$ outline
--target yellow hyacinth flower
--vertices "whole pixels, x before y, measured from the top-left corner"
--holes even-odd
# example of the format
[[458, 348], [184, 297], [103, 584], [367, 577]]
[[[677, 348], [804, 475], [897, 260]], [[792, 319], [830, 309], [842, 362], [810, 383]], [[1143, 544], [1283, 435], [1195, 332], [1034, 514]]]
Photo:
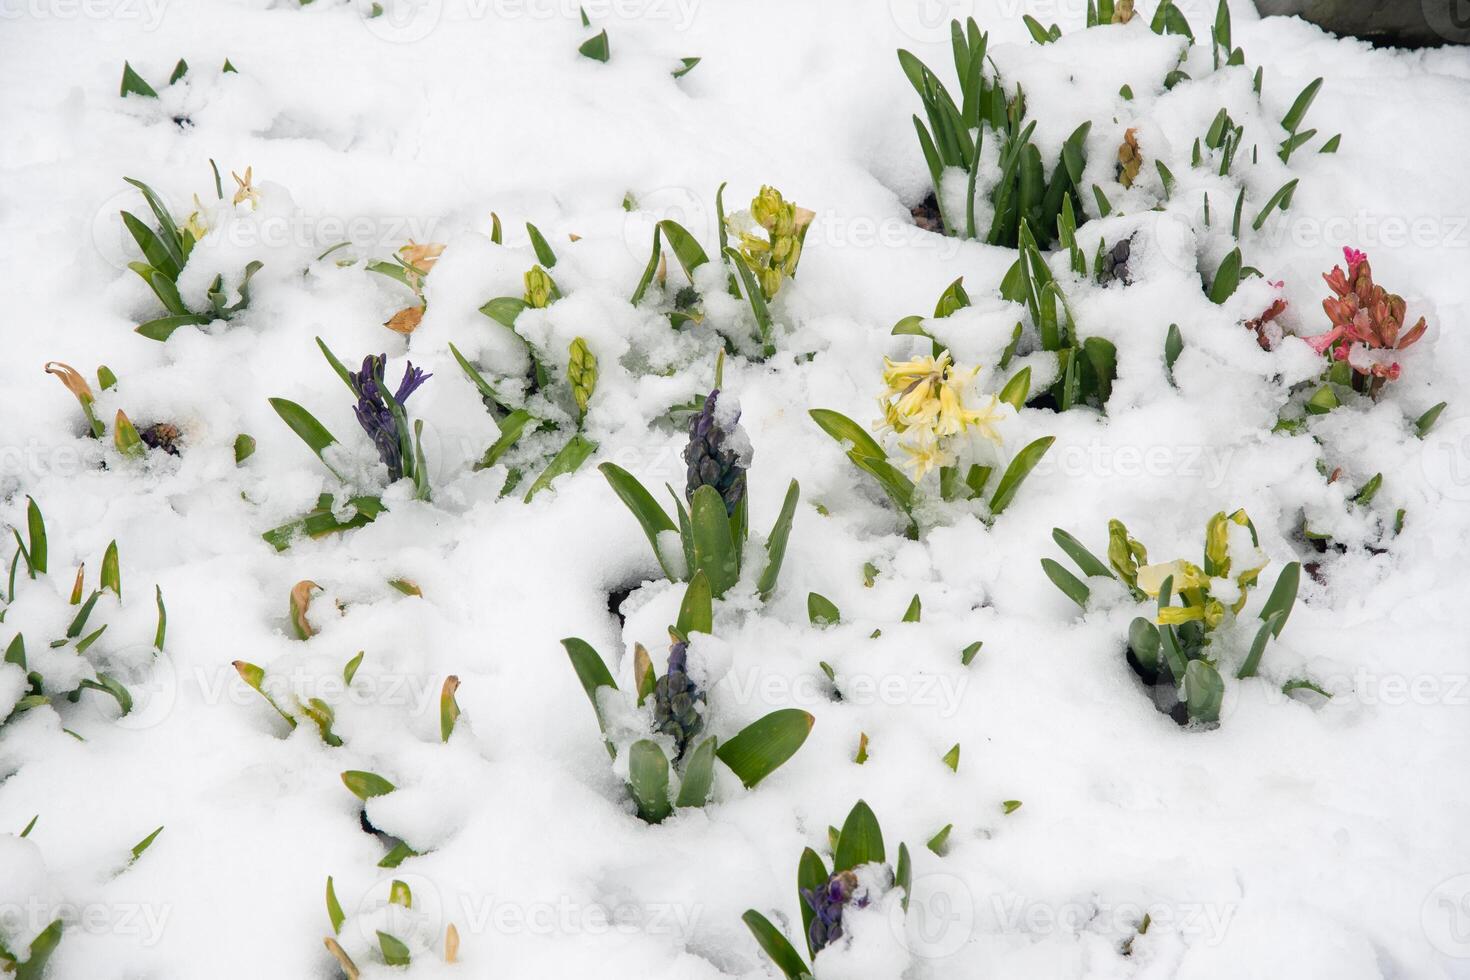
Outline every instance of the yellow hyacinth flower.
[[930, 431], [917, 429], [918, 436], [915, 440], [900, 442], [900, 449], [907, 455], [902, 464], [914, 472], [915, 481], [920, 480], [932, 470], [952, 465], [956, 459]]
[[1172, 590], [1176, 594], [1186, 589], [1207, 587], [1209, 579], [1199, 567], [1183, 560], [1176, 560], [1171, 562], [1140, 566], [1137, 572], [1137, 586], [1148, 596], [1157, 597], [1165, 579], [1173, 577]]

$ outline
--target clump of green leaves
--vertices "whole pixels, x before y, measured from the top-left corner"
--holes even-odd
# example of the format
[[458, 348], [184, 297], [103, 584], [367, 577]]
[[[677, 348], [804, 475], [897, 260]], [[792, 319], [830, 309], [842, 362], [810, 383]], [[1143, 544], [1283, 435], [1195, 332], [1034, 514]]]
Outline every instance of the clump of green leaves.
[[687, 587], [676, 624], [670, 628], [672, 647], [667, 674], [659, 678], [645, 649], [637, 645], [634, 657], [634, 690], [626, 700], [618, 699], [618, 688], [601, 655], [581, 638], [567, 638], [561, 642], [593, 708], [609, 754], [616, 764], [621, 754], [626, 756], [628, 787], [640, 817], [651, 824], [661, 822], [677, 807], [702, 807], [710, 800], [716, 760], [731, 770], [747, 788], [752, 788], [791, 758], [804, 744], [815, 718], [801, 709], [778, 709], [751, 723], [723, 743], [714, 734], [695, 741], [705, 731], [703, 709], [707, 694], [690, 680], [685, 667], [692, 634], [713, 632], [712, 588], [703, 570], [696, 572]]
[[[475, 467], [480, 470], [505, 462], [508, 471], [501, 495], [516, 491], [529, 471], [537, 473], [523, 496], [527, 502], [558, 477], [575, 472], [595, 453], [598, 445], [584, 433], [588, 409], [599, 379], [599, 364], [586, 339], [577, 336], [568, 347], [564, 362], [559, 352], [539, 348], [516, 330], [517, 319], [527, 310], [547, 308], [563, 296], [548, 270], [556, 264], [556, 255], [534, 225], [526, 225], [540, 262], [525, 273], [523, 296], [491, 299], [479, 311], [503, 326], [523, 342], [530, 366], [526, 375], [489, 378], [451, 343], [450, 351], [498, 425], [500, 434]], [[553, 450], [546, 449], [549, 440], [527, 440], [535, 432], [557, 433], [569, 430], [571, 434]]]
[[[104, 606], [122, 601], [122, 575], [117, 545], [114, 540], [103, 553], [97, 587], [87, 590], [85, 565], [79, 567], [70, 587], [68, 603], [76, 610], [63, 635], [49, 640], [43, 653], [34, 648], [28, 653], [25, 635], [15, 630], [4, 643], [3, 662], [24, 671], [28, 687], [10, 704], [0, 704], [0, 726], [28, 711], [47, 705], [59, 710], [62, 702], [76, 704], [88, 690], [114, 698], [122, 716], [134, 710], [132, 694], [114, 674], [98, 669], [97, 664], [111, 662], [107, 642], [102, 641], [110, 623], [95, 624], [93, 616], [106, 593], [113, 597]], [[18, 528], [12, 530], [17, 549], [10, 565], [0, 622], [4, 623], [5, 613], [32, 584], [56, 588], [49, 575], [49, 542], [44, 518], [35, 500], [28, 498], [25, 536]], [[88, 668], [80, 673], [68, 669], [65, 681], [45, 676], [46, 662], [59, 655], [59, 651], [68, 651]], [[166, 632], [166, 615], [161, 589], [155, 589], [157, 624], [153, 640], [154, 657], [162, 651]]]
[[[141, 251], [144, 260], [130, 262], [128, 266], [148, 284], [166, 311], [165, 315], [145, 322], [136, 327], [137, 332], [150, 339], [164, 341], [180, 326], [205, 325], [217, 320], [229, 320], [249, 305], [249, 281], [263, 265], [256, 260], [246, 265], [233, 302], [221, 276], [216, 276], [206, 293], [208, 308], [198, 311], [190, 309], [180, 296], [177, 281], [196, 242], [204, 236], [206, 230], [194, 218], [182, 225], [177, 221], [162, 200], [148, 185], [132, 178], [123, 178], [141, 191], [157, 222], [153, 227], [127, 211], [120, 212], [123, 223]], [[216, 188], [218, 196], [223, 196], [216, 171]], [[248, 173], [244, 187], [248, 187]]]
[[[413, 914], [414, 898], [409, 883], [395, 879], [390, 884], [387, 906], [387, 921], [379, 923], [394, 931], [374, 928], [378, 948], [360, 951], [359, 955], [374, 955], [387, 967], [406, 967], [411, 966], [414, 948], [422, 949], [439, 938], [417, 935], [418, 918]], [[337, 962], [347, 980], [357, 980], [362, 971], [339, 940], [347, 917], [336, 894], [333, 878], [329, 876], [326, 883], [325, 898], [332, 935], [323, 938], [325, 946]], [[460, 940], [457, 927], [449, 922], [443, 936], [442, 959], [445, 964], [457, 963]], [[391, 914], [401, 908], [402, 915]]]
[[[1084, 574], [1080, 579], [1051, 558], [1041, 560], [1044, 572], [1060, 590], [1084, 609], [1092, 593], [1084, 578], [1104, 577], [1121, 583], [1137, 602], [1158, 601], [1155, 618], [1136, 617], [1129, 629], [1127, 662], [1152, 692], [1157, 706], [1181, 724], [1217, 724], [1224, 688], [1219, 666], [1226, 653], [1239, 657], [1238, 651], [1221, 651], [1217, 642], [1222, 627], [1236, 622], [1268, 561], [1259, 550], [1255, 528], [1243, 509], [1229, 514], [1219, 512], [1207, 522], [1202, 566], [1182, 560], [1150, 565], [1145, 547], [1117, 519], [1109, 523], [1108, 563], [1101, 561], [1065, 530], [1054, 528], [1053, 539]], [[1281, 634], [1295, 601], [1302, 566], [1295, 561], [1285, 566], [1258, 615], [1260, 624], [1236, 671], [1236, 678], [1254, 677], [1268, 642]]]
[[874, 812], [860, 799], [850, 811], [840, 830], [829, 830], [831, 867], [818, 851], [806, 847], [797, 866], [797, 892], [808, 959], [803, 957], [787, 937], [764, 914], [751, 908], [741, 916], [758, 944], [788, 980], [802, 980], [813, 975], [812, 963], [825, 947], [843, 938], [843, 910], [874, 900], [857, 876], [858, 869], [878, 869], [876, 885], [870, 883], [865, 887], [899, 887], [903, 892], [901, 907], [906, 914], [912, 887], [912, 865], [906, 844], [900, 843], [894, 867], [889, 867], [881, 828]]
[[[900, 49], [897, 56], [903, 71], [920, 96], [926, 115], [912, 117], [946, 233], [1012, 247], [1019, 243], [1022, 225], [1027, 223], [1048, 243], [1055, 239], [1064, 200], [1070, 199], [1080, 212], [1079, 187], [1086, 161], [1085, 143], [1091, 123], [1084, 123], [1065, 140], [1059, 157], [1050, 168], [1050, 178], [1038, 148], [1031, 140], [1036, 120], [1026, 122], [1027, 104], [1019, 85], [1010, 98], [992, 61], [987, 58], [988, 37], [971, 17], [963, 26], [956, 20], [951, 22], [952, 49], [960, 96], [958, 102], [935, 73], [910, 52]], [[993, 212], [987, 228], [976, 216], [977, 181], [986, 131], [998, 145], [1001, 176], [986, 193]], [[947, 213], [944, 187], [947, 179], [965, 180], [964, 213]]]
[[[121, 78], [119, 96], [123, 98], [133, 95], [143, 98], [159, 99], [158, 91], [125, 61]], [[186, 60], [180, 57], [163, 87], [171, 87], [185, 78], [190, 70]], [[238, 73], [236, 69], [227, 57], [221, 68], [221, 74]], [[189, 121], [187, 117], [181, 117], [174, 120], [181, 125], [186, 125]]]
[[[1104, 338], [1081, 336], [1068, 303], [1028, 227], [1022, 225], [1019, 255], [1000, 284], [1002, 298], [1026, 305], [1041, 350], [1056, 353], [1059, 379], [1031, 403], [1063, 412], [1082, 405], [1102, 410], [1110, 396], [1117, 369], [1116, 346]], [[1075, 240], [1075, 231], [1069, 207], [1064, 210], [1062, 226], [1063, 245], [1069, 250], [1073, 271], [1082, 276], [1087, 274], [1086, 261]]]

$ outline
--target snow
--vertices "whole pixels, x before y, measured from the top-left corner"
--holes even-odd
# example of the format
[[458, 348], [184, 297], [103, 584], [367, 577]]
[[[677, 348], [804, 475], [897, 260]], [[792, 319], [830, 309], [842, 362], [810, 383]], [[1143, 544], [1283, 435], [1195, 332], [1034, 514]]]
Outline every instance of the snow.
[[[572, 3], [385, 0], [385, 15], [333, 0], [30, 0], [1, 7], [0, 70], [11, 138], [0, 145], [5, 360], [0, 365], [0, 519], [25, 536], [27, 494], [46, 514], [51, 575], [23, 582], [0, 633], [24, 632], [30, 664], [63, 689], [91, 673], [61, 637], [77, 565], [93, 588], [106, 545], [118, 541], [124, 598], [98, 601], [99, 662], [133, 694], [132, 713], [95, 691], [23, 712], [0, 726], [0, 943], [17, 954], [56, 916], [68, 920], [49, 978], [337, 977], [322, 886], [329, 874], [348, 918], [338, 939], [369, 976], [760, 978], [778, 975], [739, 919], [756, 908], [801, 946], [796, 864], [861, 797], [915, 862], [908, 917], [891, 889], [848, 916], [850, 940], [817, 958], [818, 978], [1449, 978], [1470, 976], [1470, 854], [1464, 556], [1470, 543], [1470, 407], [1463, 395], [1470, 236], [1470, 61], [1462, 49], [1390, 52], [1231, 4], [1247, 67], [1211, 71], [1207, 42], [1189, 54], [1190, 83], [1162, 88], [1183, 42], [1136, 23], [1082, 31], [1083, 4], [971, 2], [1002, 73], [1025, 88], [1043, 160], [1090, 119], [1086, 178], [1109, 193], [1110, 217], [1084, 194], [1083, 253], [1132, 235], [1131, 285], [1076, 285], [1052, 256], [1082, 333], [1115, 343], [1119, 372], [1107, 412], [1006, 411], [1001, 461], [1045, 434], [1057, 442], [998, 519], [978, 504], [926, 504], [921, 539], [806, 413], [820, 406], [873, 422], [884, 360], [928, 353], [928, 341], [889, 333], [961, 275], [975, 305], [926, 325], [991, 394], [1024, 365], [1040, 390], [1057, 371], [1045, 351], [996, 367], [1022, 310], [996, 292], [1014, 252], [919, 231], [907, 212], [929, 189], [909, 115], [921, 109], [892, 52], [904, 46], [951, 79], [948, 33], [913, 3], [588, 3], [589, 29]], [[559, 641], [581, 636], [602, 654], [623, 693], [602, 692], [622, 745], [633, 741], [632, 646], [642, 642], [661, 671], [684, 587], [665, 583], [646, 537], [595, 467], [614, 461], [669, 506], [665, 482], [683, 493], [685, 432], [665, 414], [713, 386], [720, 334], [730, 338], [719, 405], [739, 414], [749, 445], [750, 554], [760, 554], [792, 478], [802, 495], [776, 595], [760, 603], [753, 566], [715, 609], [715, 632], [690, 643], [691, 676], [708, 687], [707, 725], [724, 740], [769, 711], [796, 706], [816, 716], [802, 751], [752, 791], [718, 765], [713, 803], [643, 824]], [[1103, 554], [1109, 518], [1122, 519], [1155, 561], [1198, 560], [1207, 518], [1247, 510], [1268, 560], [1249, 617], [1289, 560], [1320, 561], [1256, 678], [1228, 681], [1218, 730], [1184, 730], [1155, 710], [1122, 656], [1133, 603], [1099, 578], [1083, 613], [1041, 574], [1057, 526]], [[493, 375], [523, 376], [527, 346], [477, 309], [523, 291], [531, 221], [553, 245], [562, 300], [516, 324], [550, 359], [558, 394], [571, 341], [584, 338], [601, 373], [584, 425], [597, 455], [530, 501], [501, 493], [507, 467], [474, 468], [499, 431], [448, 346]], [[349, 365], [385, 352], [392, 382], [408, 360], [434, 374], [408, 405], [423, 426], [433, 499], [388, 487], [389, 512], [364, 528], [273, 550], [259, 535], [344, 489], [269, 408], [269, 396], [302, 403], [341, 441], [328, 452], [356, 490], [381, 490], [385, 474], [315, 336]], [[695, 273], [709, 326], [674, 333], [658, 310], [685, 281], [671, 257], [666, 288], [631, 306], [657, 218], [673, 217], [716, 252], [715, 188], [735, 213], [766, 183], [815, 214], [798, 271], [776, 298], [777, 353], [759, 362], [750, 313], [714, 262]], [[1300, 435], [1271, 432], [1293, 389], [1316, 379], [1324, 362], [1300, 339], [1326, 330], [1322, 278], [1347, 244], [1367, 251], [1377, 278], [1431, 324], [1381, 399], [1313, 417]], [[208, 227], [179, 280], [188, 302], [261, 260], [246, 311], [155, 344], [131, 329], [159, 312], [116, 211], [149, 214], [125, 175], [154, 186], [183, 221], [198, 194]], [[184, 452], [132, 460], [85, 436], [76, 400], [41, 368], [48, 360], [117, 373], [95, 411], [180, 427]], [[1263, 272], [1218, 307], [1200, 289], [1228, 251], [1237, 179], [1246, 185], [1245, 224], [1288, 179], [1300, 178], [1290, 210], [1241, 235], [1247, 262]], [[402, 284], [363, 269], [411, 240], [448, 245], [424, 284], [425, 318], [408, 338], [381, 325], [413, 298]], [[1232, 180], [1188, 164], [1192, 145], [1223, 104], [1262, 152]], [[283, 719], [236, 675], [234, 660], [262, 666], [272, 693], [332, 704], [340, 748]], [[365, 804], [370, 824], [424, 852], [389, 871], [340, 773], [375, 771], [399, 788]], [[1281, 114], [1318, 74], [1326, 80], [1306, 122], [1320, 134], [1285, 165], [1275, 156]], [[562, 427], [524, 444], [550, 456], [575, 425], [570, 395], [531, 401]], [[287, 595], [299, 580], [317, 581], [310, 641], [294, 638]], [[1146, 162], [1132, 189], [1113, 180], [1116, 146], [1133, 126]], [[1285, 338], [1269, 353], [1243, 325], [1280, 295]], [[458, 676], [459, 725], [441, 745], [438, 696], [447, 675]], [[407, 972], [376, 962], [383, 923], [414, 951]], [[1019, 17], [1027, 10], [1065, 30], [1054, 45], [1033, 45]], [[124, 57], [161, 98], [117, 97]], [[613, 54], [605, 65], [577, 56], [577, 44], [605, 26]], [[168, 603], [166, 651], [153, 656], [154, 584]], [[809, 591], [840, 607], [839, 625], [808, 624]], [[0, 663], [0, 706], [26, 692], [18, 666]], [[1170, 323], [1185, 337], [1170, 385], [1160, 359]], [[1302, 524], [1346, 547], [1318, 556], [1299, 540]], [[1450, 404], [1425, 440], [1413, 420], [1440, 400]], [[412, 887], [412, 917], [386, 900], [394, 879]], [[1203, 38], [1215, 5], [1179, 3]], [[1165, 159], [1177, 182], [1163, 209], [1154, 159]], [[249, 165], [259, 204], [229, 203]], [[448, 924], [462, 937], [457, 966], [440, 961]], [[1384, 484], [1367, 509], [1349, 500], [1377, 472]], [[666, 531], [658, 551], [682, 573], [683, 547]], [[1304, 677], [1334, 696], [1281, 694]], [[161, 824], [165, 829], [134, 864], [128, 850]], [[1220, 640], [1233, 651], [1250, 643], [1242, 622]], [[948, 174], [944, 195], [963, 206], [963, 176]], [[179, 85], [164, 85], [180, 55], [191, 69]], [[923, 845], [953, 823], [943, 855]], [[620, 625], [607, 598], [629, 589]], [[237, 467], [236, 435], [258, 442]], [[988, 146], [980, 185], [1000, 171]], [[916, 594], [923, 620], [899, 622]]]

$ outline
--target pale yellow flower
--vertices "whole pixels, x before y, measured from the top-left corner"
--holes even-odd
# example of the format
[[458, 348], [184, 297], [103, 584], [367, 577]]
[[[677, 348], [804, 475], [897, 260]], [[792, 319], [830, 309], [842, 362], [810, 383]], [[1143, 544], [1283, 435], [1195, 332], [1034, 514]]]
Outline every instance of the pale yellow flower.
[[248, 201], [253, 209], [258, 206], [260, 195], [258, 190], [253, 187], [253, 168], [247, 166], [244, 178], [232, 171], [231, 175], [239, 186], [231, 201], [235, 206]]
[[956, 462], [955, 456], [944, 447], [943, 443], [928, 430], [918, 429], [914, 440], [900, 442], [899, 447], [907, 457], [903, 462], [904, 466], [914, 471], [914, 481], [922, 480], [925, 475], [932, 470], [951, 465]]
[[1200, 568], [1184, 560], [1177, 560], [1170, 562], [1140, 566], [1137, 573], [1137, 586], [1148, 596], [1157, 597], [1165, 579], [1173, 577], [1172, 590], [1175, 595], [1184, 589], [1203, 587], [1208, 584], [1209, 579]]

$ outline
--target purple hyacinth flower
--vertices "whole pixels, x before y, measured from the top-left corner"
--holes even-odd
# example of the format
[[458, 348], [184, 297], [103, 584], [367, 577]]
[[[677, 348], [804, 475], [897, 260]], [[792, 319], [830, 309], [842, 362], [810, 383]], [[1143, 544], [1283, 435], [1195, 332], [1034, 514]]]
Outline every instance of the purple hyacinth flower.
[[408, 363], [397, 391], [392, 397], [397, 413], [385, 397], [384, 373], [386, 368], [386, 354], [365, 356], [360, 372], [348, 372], [352, 387], [358, 398], [355, 413], [360, 425], [373, 442], [381, 460], [388, 467], [390, 482], [404, 477], [403, 446], [408, 442], [407, 421], [402, 408], [408, 397], [432, 375]]

